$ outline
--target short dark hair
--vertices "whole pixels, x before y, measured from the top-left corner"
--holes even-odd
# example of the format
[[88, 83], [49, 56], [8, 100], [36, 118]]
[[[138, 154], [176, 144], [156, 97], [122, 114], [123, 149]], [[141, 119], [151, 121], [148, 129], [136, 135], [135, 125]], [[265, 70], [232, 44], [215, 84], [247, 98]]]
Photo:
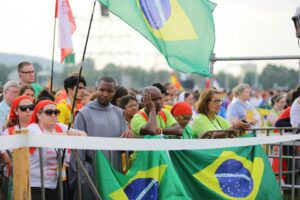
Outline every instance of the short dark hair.
[[138, 102], [136, 98], [132, 96], [128, 95], [124, 96], [123, 96], [120, 101], [120, 108], [124, 109], [131, 99], [132, 100], [136, 100], [134, 101]]
[[116, 105], [116, 101], [117, 99], [127, 95], [129, 94], [129, 92], [127, 88], [123, 86], [116, 86], [115, 94], [111, 102], [113, 105]]
[[98, 86], [99, 85], [101, 81], [108, 82], [109, 83], [113, 83], [116, 87], [116, 83], [115, 80], [111, 77], [107, 76], [103, 76], [105, 77], [100, 78], [98, 82]]
[[152, 86], [154, 86], [158, 88], [161, 92], [163, 94], [166, 96], [168, 95], [167, 92], [166, 88], [160, 83], [153, 83]]
[[39, 94], [37, 98], [36, 104], [41, 101], [44, 100], [48, 100], [55, 101], [55, 98], [53, 94], [47, 89], [43, 89]]
[[32, 65], [32, 63], [25, 61], [20, 63], [17, 65], [17, 69], [19, 73], [20, 72], [24, 66], [28, 65]]
[[[67, 93], [68, 93], [68, 88], [74, 89], [73, 88], [77, 85], [78, 77], [79, 76], [71, 76], [67, 77], [64, 81], [64, 87]], [[79, 83], [83, 83], [84, 86], [86, 86], [86, 82], [84, 78], [85, 77], [80, 76], [79, 81]]]

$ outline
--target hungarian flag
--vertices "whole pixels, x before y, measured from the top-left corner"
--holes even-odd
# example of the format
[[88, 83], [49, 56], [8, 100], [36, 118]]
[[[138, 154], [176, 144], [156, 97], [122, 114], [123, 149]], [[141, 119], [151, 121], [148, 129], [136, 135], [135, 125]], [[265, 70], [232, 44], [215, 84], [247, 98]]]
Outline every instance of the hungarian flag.
[[215, 34], [214, 25], [212, 13], [216, 5], [207, 0], [123, 0], [98, 0], [104, 5], [113, 13], [118, 16], [124, 21], [140, 33], [154, 45], [165, 57], [170, 67], [178, 71], [186, 73], [195, 73], [210, 77], [209, 62], [215, 42]]
[[59, 48], [61, 48], [61, 62], [63, 62], [66, 57], [70, 54], [71, 54], [73, 50], [72, 35], [76, 28], [75, 20], [74, 19], [70, 5], [68, 0], [56, 0], [56, 6], [55, 17], [58, 18], [59, 25], [58, 30], [59, 34], [58, 37], [59, 38], [58, 43]]

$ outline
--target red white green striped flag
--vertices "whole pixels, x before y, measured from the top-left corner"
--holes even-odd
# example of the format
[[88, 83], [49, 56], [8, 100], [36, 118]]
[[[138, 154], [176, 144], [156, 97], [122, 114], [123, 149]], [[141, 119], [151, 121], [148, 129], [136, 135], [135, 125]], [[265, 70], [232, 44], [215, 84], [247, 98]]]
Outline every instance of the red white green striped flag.
[[61, 62], [63, 62], [66, 57], [70, 54], [71, 54], [73, 50], [72, 35], [76, 28], [76, 26], [75, 22], [69, 2], [69, 0], [56, 0], [56, 8], [55, 17], [58, 18], [58, 33], [59, 31], [58, 36], [59, 37], [58, 44], [59, 48], [61, 48]]

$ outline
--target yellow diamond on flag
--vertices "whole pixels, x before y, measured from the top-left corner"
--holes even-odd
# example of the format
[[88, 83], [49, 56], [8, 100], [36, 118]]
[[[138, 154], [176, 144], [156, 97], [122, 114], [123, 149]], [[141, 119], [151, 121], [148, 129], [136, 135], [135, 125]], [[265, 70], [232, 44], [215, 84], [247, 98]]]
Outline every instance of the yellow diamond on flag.
[[198, 39], [198, 36], [191, 21], [178, 1], [179, 0], [136, 0], [138, 4], [146, 22], [148, 29], [152, 32], [154, 36], [162, 40], [167, 41], [172, 41], [189, 40]]
[[255, 199], [259, 189], [263, 174], [264, 168], [264, 164], [263, 159], [259, 157], [255, 157], [253, 163], [244, 157], [240, 156], [233, 152], [229, 151], [224, 151], [214, 162], [207, 167], [196, 173], [193, 176], [203, 184], [221, 196], [227, 199], [237, 200], [248, 199]]

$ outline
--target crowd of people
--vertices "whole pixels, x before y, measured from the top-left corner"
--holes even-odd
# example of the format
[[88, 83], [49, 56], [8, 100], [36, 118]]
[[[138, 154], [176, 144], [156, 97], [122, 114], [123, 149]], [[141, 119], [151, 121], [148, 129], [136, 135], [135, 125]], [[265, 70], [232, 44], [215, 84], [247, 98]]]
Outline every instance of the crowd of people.
[[[141, 137], [148, 135], [159, 135], [163, 138], [173, 137], [186, 139], [203, 138], [213, 138], [236, 137], [238, 132], [248, 133], [242, 130], [267, 126], [289, 127], [287, 126], [300, 127], [300, 86], [292, 91], [253, 91], [249, 84], [239, 84], [232, 91], [228, 92], [212, 88], [201, 91], [186, 90], [180, 91], [171, 83], [154, 83], [144, 88], [140, 91], [118, 85], [112, 77], [101, 77], [95, 89], [89, 90], [84, 77], [79, 77], [75, 72], [64, 79], [64, 88], [53, 93], [47, 89], [35, 83], [35, 73], [34, 66], [28, 62], [22, 62], [17, 67], [19, 80], [11, 80], [4, 84], [0, 106], [0, 135], [13, 135], [15, 130], [28, 129], [30, 134], [63, 134], [79, 136], [108, 137], [122, 137], [126, 138]], [[82, 199], [94, 199], [93, 194], [87, 183], [86, 177], [77, 171], [77, 165], [75, 157], [67, 151], [63, 170], [68, 174], [64, 189], [64, 199], [77, 199], [76, 193], [78, 189], [77, 179], [80, 177]], [[58, 191], [58, 170], [57, 150], [53, 148], [44, 148], [43, 153], [44, 178], [46, 191], [46, 199], [57, 199]], [[30, 182], [32, 199], [40, 199], [41, 191], [39, 152], [34, 148], [30, 148]], [[1, 156], [3, 160], [4, 174], [1, 185], [2, 195], [6, 198], [11, 191], [8, 186], [12, 168], [11, 157], [11, 150], [1, 151]], [[95, 152], [90, 150], [78, 150], [78, 155], [93, 180], [95, 176]], [[112, 165], [121, 172], [122, 169], [121, 152], [117, 151], [113, 152], [103, 151], [107, 158], [111, 158]], [[77, 84], [79, 89], [75, 98]], [[264, 110], [263, 115], [260, 110]]]

